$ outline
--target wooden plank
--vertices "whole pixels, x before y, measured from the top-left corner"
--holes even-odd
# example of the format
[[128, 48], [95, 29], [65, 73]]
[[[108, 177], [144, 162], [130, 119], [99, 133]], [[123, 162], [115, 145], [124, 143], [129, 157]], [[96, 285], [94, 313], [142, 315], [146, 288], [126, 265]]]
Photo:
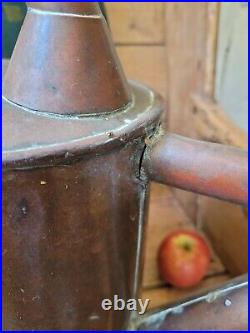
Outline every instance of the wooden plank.
[[176, 198], [179, 202], [180, 205], [194, 225], [195, 225], [196, 221], [197, 213], [197, 205], [198, 195], [191, 192], [173, 188], [174, 192]]
[[[167, 91], [168, 109], [170, 110], [168, 122], [168, 129], [173, 132], [191, 137], [195, 137], [192, 121], [190, 121], [190, 115], [191, 103], [190, 96], [195, 92], [204, 92], [204, 87], [206, 76], [206, 69], [207, 39], [207, 8], [208, 4], [204, 2], [194, 3], [185, 3], [171, 2], [166, 5], [166, 23], [165, 27], [166, 31], [166, 57], [168, 81]], [[197, 195], [176, 189], [176, 196], [192, 221], [196, 221], [197, 207]]]
[[165, 69], [165, 52], [164, 47], [160, 46], [118, 46], [117, 51], [126, 74], [128, 78], [138, 80], [154, 89], [164, 97], [165, 97], [166, 93], [167, 77]]
[[216, 2], [208, 2], [207, 5], [207, 20], [206, 43], [206, 56], [204, 60], [205, 62], [205, 70], [204, 91], [205, 95], [210, 98], [214, 98], [215, 87], [216, 69], [215, 71], [216, 65], [216, 54], [217, 44], [218, 26], [220, 7], [220, 3]]
[[190, 112], [190, 117], [194, 119], [192, 119], [192, 123], [197, 134], [197, 137], [204, 140], [220, 143], [232, 145], [241, 148], [247, 149], [248, 145], [248, 137], [246, 132], [238, 127], [226, 114], [223, 109], [219, 104], [214, 102], [209, 99], [200, 96], [196, 94], [192, 96], [192, 100], [193, 106]]
[[[218, 25], [219, 3], [182, 4], [168, 3], [166, 14], [166, 38], [168, 66], [168, 101], [170, 112], [169, 130], [196, 138], [210, 141], [224, 143], [240, 147], [247, 148], [247, 134], [236, 126], [226, 115], [220, 105], [214, 103], [216, 52]], [[237, 236], [237, 230], [235, 226], [236, 221], [245, 220], [236, 205], [226, 204], [221, 201], [214, 205], [209, 199], [179, 190], [175, 190], [175, 194], [180, 204], [192, 221], [202, 227], [203, 219], [205, 229], [211, 237], [212, 242], [217, 242], [218, 230], [223, 234], [222, 226], [226, 227], [228, 216], [232, 216], [235, 220], [229, 219], [228, 232], [234, 230]], [[226, 263], [227, 267], [232, 266], [231, 270], [236, 274], [244, 271], [246, 254], [244, 245], [240, 253], [240, 248], [235, 254], [230, 250], [225, 251], [231, 255], [226, 256], [220, 248], [218, 253]], [[243, 257], [242, 262], [236, 267], [234, 262], [239, 256]], [[216, 209], [220, 211], [227, 209], [224, 214], [213, 214]], [[239, 225], [239, 229], [245, 228]], [[227, 245], [222, 241], [223, 246]], [[240, 235], [243, 230], [239, 230]]]
[[195, 3], [184, 3], [172, 2], [167, 4], [166, 11], [166, 55], [168, 79], [168, 97], [169, 109], [171, 110], [169, 128], [173, 131], [185, 135], [192, 134], [192, 126], [189, 121], [190, 95], [195, 92], [203, 92], [204, 88], [205, 70], [205, 61], [207, 41], [206, 42], [207, 16], [207, 4], [203, 2]]
[[163, 284], [158, 275], [157, 258], [157, 251], [161, 242], [167, 233], [177, 228], [190, 228], [190, 222], [182, 210], [179, 206], [177, 201], [173, 195], [170, 188], [164, 185], [152, 183], [150, 189], [150, 200], [149, 207], [148, 224], [146, 232], [146, 239], [145, 262], [143, 277], [143, 287], [155, 287]]
[[208, 236], [213, 244], [214, 248], [222, 260], [224, 265], [230, 273], [236, 276], [247, 272], [248, 268], [248, 232], [247, 209], [240, 206], [205, 197], [200, 200], [199, 208], [200, 222], [200, 226]]
[[[146, 232], [145, 265], [143, 275], [143, 287], [158, 287], [164, 285], [164, 281], [161, 280], [158, 273], [157, 260], [157, 255], [158, 249], [163, 239], [171, 230], [180, 229], [194, 229], [194, 225], [189, 219], [178, 203], [171, 189], [168, 186], [152, 183], [151, 187], [149, 208], [148, 225]], [[226, 270], [210, 245], [212, 256], [209, 271], [207, 276], [222, 273]]]
[[106, 2], [105, 5], [107, 9], [108, 18], [115, 43], [120, 44], [138, 44], [136, 45], [145, 44], [164, 44], [164, 13], [165, 7], [164, 3], [160, 2]]
[[143, 289], [141, 293], [141, 297], [144, 301], [148, 298], [150, 300], [148, 310], [149, 310], [163, 306], [167, 306], [169, 304], [173, 302], [177, 302], [184, 298], [189, 297], [204, 290], [208, 288], [212, 288], [216, 287], [230, 279], [230, 275], [226, 274], [221, 274], [221, 275], [209, 277], [204, 280], [197, 286], [192, 288], [184, 289], [180, 289], [168, 287], [164, 287], [149, 289]]
[[241, 2], [222, 2], [221, 5], [218, 34], [218, 42], [216, 72], [216, 85], [215, 98], [223, 107], [225, 111], [240, 127], [246, 131], [248, 130], [248, 7], [247, 3]]
[[[244, 208], [240, 206], [202, 196], [199, 196], [197, 201], [198, 213], [197, 227], [203, 229], [210, 239], [216, 251], [222, 260], [228, 271], [235, 275], [241, 274], [247, 272], [247, 268], [248, 248], [247, 250], [248, 229], [247, 214]], [[222, 107], [218, 104], [206, 98], [196, 95], [192, 95], [193, 107], [193, 125], [199, 138], [205, 140], [232, 145], [242, 148], [247, 149], [248, 143], [248, 137], [246, 132], [238, 127], [225, 113]]]

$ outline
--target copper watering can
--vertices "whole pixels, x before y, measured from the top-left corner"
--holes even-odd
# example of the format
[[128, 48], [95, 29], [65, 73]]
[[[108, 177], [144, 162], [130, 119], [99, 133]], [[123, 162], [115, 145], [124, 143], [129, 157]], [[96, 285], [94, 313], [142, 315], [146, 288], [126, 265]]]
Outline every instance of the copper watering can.
[[[4, 329], [12, 330], [157, 329], [214, 329], [247, 328], [247, 277], [240, 277], [217, 289], [142, 316], [126, 311], [102, 311], [101, 301], [106, 298], [112, 299], [115, 294], [124, 299], [137, 298], [141, 279], [144, 235], [148, 202], [148, 184], [152, 180], [184, 189], [245, 205], [247, 204], [247, 153], [237, 148], [193, 140], [169, 133], [164, 133], [160, 124], [160, 118], [163, 108], [162, 100], [155, 92], [139, 83], [126, 80], [115, 52], [108, 27], [96, 3], [38, 2], [28, 4], [28, 11], [5, 76], [3, 92], [3, 317]], [[230, 307], [225, 306], [225, 299], [229, 296], [232, 303]]]

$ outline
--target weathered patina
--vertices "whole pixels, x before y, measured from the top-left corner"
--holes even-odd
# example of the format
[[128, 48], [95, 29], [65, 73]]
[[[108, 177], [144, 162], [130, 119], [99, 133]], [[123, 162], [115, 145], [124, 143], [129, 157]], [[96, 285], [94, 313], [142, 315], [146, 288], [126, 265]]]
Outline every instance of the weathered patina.
[[[244, 152], [221, 146], [214, 146], [164, 134], [159, 138], [161, 113], [163, 109], [161, 98], [150, 89], [138, 83], [127, 81], [117, 58], [106, 23], [96, 3], [28, 3], [29, 9], [5, 77], [3, 95], [3, 324], [4, 330], [60, 330], [119, 329], [147, 327], [148, 317], [139, 318], [127, 311], [115, 312], [101, 310], [101, 301], [116, 294], [125, 299], [137, 298], [142, 270], [143, 242], [147, 211], [147, 195], [148, 183], [151, 179], [201, 193], [240, 203], [246, 203], [246, 176], [247, 160]], [[246, 277], [243, 284], [233, 282], [230, 291], [237, 290], [239, 304], [245, 304]], [[158, 329], [176, 327], [175, 319], [166, 321], [162, 315], [157, 322], [150, 321], [151, 328]], [[194, 319], [189, 321], [191, 327], [207, 309], [205, 305], [194, 308], [188, 312]], [[230, 312], [231, 319], [228, 323], [238, 319], [238, 311]], [[178, 323], [186, 318], [186, 311], [178, 313]], [[242, 315], [241, 327], [246, 327], [246, 316]], [[213, 318], [221, 319], [220, 314], [213, 313]]]

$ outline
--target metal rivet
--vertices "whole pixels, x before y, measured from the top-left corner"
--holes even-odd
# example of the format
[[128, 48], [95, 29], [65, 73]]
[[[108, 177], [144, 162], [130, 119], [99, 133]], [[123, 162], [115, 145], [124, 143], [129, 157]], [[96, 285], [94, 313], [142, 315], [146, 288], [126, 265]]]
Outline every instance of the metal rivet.
[[226, 299], [224, 303], [224, 305], [228, 307], [232, 305], [232, 303], [230, 299]]

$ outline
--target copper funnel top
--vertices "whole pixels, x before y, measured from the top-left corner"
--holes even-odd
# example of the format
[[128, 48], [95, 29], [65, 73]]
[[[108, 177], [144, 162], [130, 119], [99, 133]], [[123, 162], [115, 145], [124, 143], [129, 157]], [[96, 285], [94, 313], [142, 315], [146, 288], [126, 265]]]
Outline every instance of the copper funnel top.
[[97, 3], [77, 2], [28, 2], [28, 11], [15, 48], [5, 77], [3, 92], [6, 99], [20, 106], [36, 111], [60, 114], [100, 114], [114, 112], [127, 106], [130, 102], [130, 95], [128, 85], [117, 56], [112, 42], [109, 29]]

